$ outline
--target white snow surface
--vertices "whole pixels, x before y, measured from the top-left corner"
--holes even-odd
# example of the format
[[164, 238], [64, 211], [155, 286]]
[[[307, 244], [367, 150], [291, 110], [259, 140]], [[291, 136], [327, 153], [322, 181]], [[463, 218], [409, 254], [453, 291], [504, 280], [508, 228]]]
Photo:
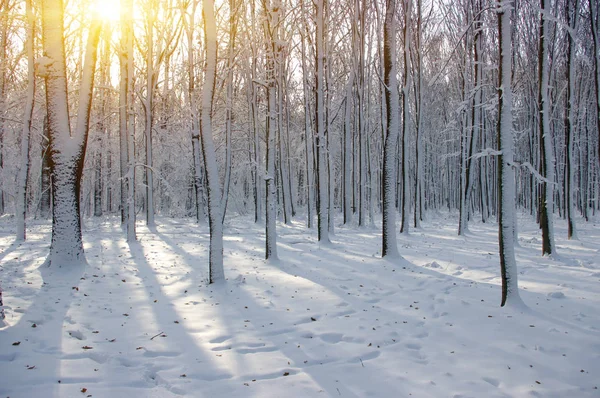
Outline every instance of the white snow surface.
[[326, 397], [600, 397], [600, 223], [578, 220], [580, 241], [567, 241], [565, 221], [556, 219], [556, 240], [559, 256], [541, 257], [540, 232], [529, 216], [519, 216], [520, 246], [516, 248], [521, 296], [527, 308], [500, 308], [500, 280], [496, 223], [471, 223], [468, 235], [457, 237], [458, 214], [435, 214], [410, 235], [397, 238], [402, 260], [389, 261], [380, 259], [381, 230], [339, 226], [330, 246], [319, 247], [315, 230], [307, 230], [303, 222], [278, 226], [280, 262], [263, 261], [264, 227], [242, 217], [229, 220], [225, 227], [224, 256], [226, 281], [207, 286], [208, 228], [186, 220], [158, 218], [155, 230], [138, 225], [139, 242], [129, 246], [116, 217], [84, 221], [84, 240], [88, 264], [75, 271], [42, 267], [50, 242], [50, 224], [30, 222], [27, 242], [14, 242], [14, 220], [4, 216], [0, 221], [0, 277], [7, 317], [0, 329], [0, 397]]

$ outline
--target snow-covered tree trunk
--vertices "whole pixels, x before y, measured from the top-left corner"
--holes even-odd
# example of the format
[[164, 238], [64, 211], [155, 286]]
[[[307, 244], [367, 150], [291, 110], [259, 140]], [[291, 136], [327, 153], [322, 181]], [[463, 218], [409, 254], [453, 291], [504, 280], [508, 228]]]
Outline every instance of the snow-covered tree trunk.
[[88, 34], [83, 71], [83, 75], [79, 93], [78, 112], [75, 133], [71, 134], [69, 119], [65, 53], [63, 31], [63, 0], [43, 0], [42, 5], [42, 31], [44, 54], [42, 69], [46, 85], [46, 97], [50, 146], [50, 162], [53, 179], [53, 209], [52, 236], [49, 256], [46, 261], [49, 266], [65, 267], [86, 263], [82, 242], [79, 198], [86, 146], [89, 128], [89, 117], [91, 108], [95, 63], [101, 25], [99, 21], [93, 21]]
[[315, 117], [316, 133], [317, 181], [317, 197], [318, 240], [325, 243], [329, 242], [329, 185], [327, 169], [328, 152], [325, 128], [325, 120], [326, 116], [325, 107], [325, 36], [324, 24], [325, 14], [324, 4], [325, 0], [316, 0], [315, 5], [316, 28], [315, 35], [316, 59], [316, 85], [315, 89], [316, 115]]
[[422, 153], [422, 141], [421, 132], [423, 124], [423, 59], [422, 36], [422, 0], [417, 0], [417, 25], [415, 39], [416, 72], [415, 91], [415, 110], [416, 114], [415, 121], [415, 169], [414, 202], [414, 227], [419, 229], [422, 218], [423, 209], [422, 190], [423, 168], [421, 159]]
[[367, 167], [365, 163], [366, 153], [366, 130], [365, 93], [365, 37], [367, 33], [365, 25], [366, 1], [355, 0], [355, 20], [354, 24], [358, 27], [353, 31], [353, 41], [354, 61], [357, 74], [357, 101], [356, 105], [357, 119], [357, 142], [358, 146], [357, 161], [357, 189], [355, 209], [358, 213], [358, 227], [366, 226], [366, 196], [367, 184], [366, 173]]
[[353, 134], [352, 125], [352, 117], [353, 101], [354, 71], [351, 71], [346, 86], [344, 120], [343, 149], [342, 153], [343, 157], [343, 204], [344, 224], [349, 224], [352, 220], [353, 211], [352, 206], [353, 189], [352, 174], [352, 166], [353, 162], [352, 151]]
[[550, 127], [551, 110], [549, 100], [549, 70], [548, 59], [549, 23], [549, 16], [544, 14], [549, 12], [545, 5], [545, 0], [540, 0], [541, 11], [540, 15], [538, 69], [539, 93], [538, 91], [539, 117], [539, 127], [541, 143], [540, 149], [541, 153], [542, 176], [546, 179], [542, 182], [542, 190], [540, 200], [541, 213], [540, 216], [540, 224], [542, 231], [542, 253], [550, 255], [555, 252], [553, 221], [554, 197], [554, 158], [552, 133]]
[[266, 214], [265, 227], [266, 231], [265, 256], [266, 260], [277, 260], [277, 237], [276, 228], [277, 206], [277, 196], [275, 161], [277, 129], [277, 105], [276, 98], [277, 92], [276, 87], [275, 66], [275, 60], [278, 42], [275, 41], [279, 20], [280, 5], [278, 1], [271, 3], [267, 0], [263, 3], [265, 16], [263, 26], [265, 36], [266, 54], [267, 102], [266, 156], [266, 173], [265, 177], [266, 189]]
[[313, 207], [314, 199], [313, 195], [314, 189], [314, 183], [313, 179], [314, 175], [313, 170], [314, 159], [313, 152], [313, 134], [310, 114], [309, 87], [308, 78], [309, 80], [308, 69], [306, 63], [306, 39], [305, 35], [302, 35], [301, 40], [302, 73], [303, 79], [303, 99], [304, 109], [305, 149], [306, 183], [306, 188], [307, 226], [309, 229], [313, 227]]
[[254, 0], [250, 2], [250, 22], [251, 30], [247, 33], [251, 54], [250, 68], [247, 72], [247, 79], [249, 83], [247, 86], [247, 96], [249, 116], [251, 123], [249, 124], [250, 132], [249, 136], [252, 137], [252, 146], [253, 148], [251, 156], [252, 165], [254, 208], [254, 215], [255, 223], [260, 224], [263, 219], [263, 203], [262, 178], [263, 172], [262, 168], [261, 143], [259, 127], [259, 122], [256, 85], [254, 83], [257, 72], [257, 43], [255, 43], [257, 37], [256, 16], [256, 5]]
[[[292, 202], [290, 180], [290, 175], [287, 162], [288, 160], [287, 152], [285, 150], [285, 142], [283, 134], [284, 122], [284, 99], [285, 95], [284, 91], [285, 83], [285, 61], [283, 58], [283, 52], [279, 48], [276, 58], [276, 77], [277, 99], [277, 125], [279, 126], [276, 139], [278, 156], [276, 157], [278, 161], [278, 166], [283, 204], [283, 208], [284, 222], [287, 224], [291, 223], [292, 213]], [[276, 38], [280, 47], [282, 46], [281, 39], [281, 23], [280, 26], [273, 29], [277, 29]]]
[[36, 81], [35, 83], [34, 32], [35, 22], [32, 5], [32, 0], [26, 0], [27, 36], [25, 45], [27, 54], [28, 72], [27, 76], [28, 80], [27, 91], [21, 138], [21, 167], [19, 171], [16, 204], [16, 240], [26, 240], [27, 191], [29, 170], [30, 166], [30, 141], [31, 129], [35, 99]]
[[385, 100], [386, 110], [386, 132], [383, 159], [383, 198], [382, 257], [399, 257], [396, 239], [395, 223], [396, 207], [396, 158], [399, 130], [399, 97], [396, 66], [396, 47], [395, 0], [387, 0], [384, 27], [383, 59], [384, 67]]
[[404, 57], [404, 72], [402, 91], [402, 113], [403, 111], [402, 126], [401, 159], [402, 163], [402, 197], [401, 233], [405, 234], [409, 234], [411, 197], [408, 180], [409, 180], [408, 141], [410, 117], [409, 101], [410, 87], [410, 78], [411, 58], [410, 52], [411, 38], [411, 26], [410, 28], [412, 0], [404, 0]]
[[501, 307], [508, 303], [515, 303], [520, 301], [518, 289], [518, 278], [514, 244], [513, 214], [515, 210], [515, 191], [513, 161], [512, 112], [512, 26], [511, 20], [512, 0], [508, 0], [498, 3], [497, 13], [498, 21], [499, 56], [498, 77], [498, 113], [497, 136], [500, 153], [498, 160], [499, 226], [499, 250], [502, 284], [502, 294]]
[[579, 9], [579, 0], [575, 0], [573, 5], [570, 0], [566, 2], [566, 19], [571, 32], [567, 32], [567, 84], [565, 128], [565, 144], [566, 148], [565, 169], [565, 204], [568, 228], [568, 239], [577, 238], [573, 207], [575, 178], [574, 168], [572, 164], [573, 160], [573, 140], [576, 127], [575, 112], [576, 89], [575, 84], [575, 47], [576, 45], [574, 36], [577, 28]]
[[205, 162], [208, 191], [208, 207], [210, 236], [209, 259], [209, 284], [224, 279], [223, 258], [223, 227], [221, 209], [221, 187], [212, 132], [212, 110], [216, 75], [217, 57], [217, 33], [213, 0], [203, 0], [203, 10], [206, 54], [200, 118], [200, 125], [202, 148]]

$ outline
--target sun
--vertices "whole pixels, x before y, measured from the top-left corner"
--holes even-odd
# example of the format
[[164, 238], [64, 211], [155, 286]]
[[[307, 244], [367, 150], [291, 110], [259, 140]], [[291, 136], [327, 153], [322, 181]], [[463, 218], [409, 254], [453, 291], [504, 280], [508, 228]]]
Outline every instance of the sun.
[[120, 0], [94, 0], [92, 4], [92, 11], [94, 14], [94, 16], [102, 20], [110, 22], [117, 22], [120, 18]]

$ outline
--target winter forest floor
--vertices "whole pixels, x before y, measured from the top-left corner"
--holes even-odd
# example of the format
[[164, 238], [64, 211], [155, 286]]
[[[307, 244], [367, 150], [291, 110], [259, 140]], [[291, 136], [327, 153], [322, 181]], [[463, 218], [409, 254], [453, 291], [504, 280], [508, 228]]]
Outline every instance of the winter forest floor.
[[600, 397], [600, 222], [578, 222], [580, 241], [566, 241], [566, 224], [560, 219], [555, 222], [558, 256], [541, 258], [541, 236], [530, 216], [521, 216], [517, 254], [521, 295], [528, 308], [500, 308], [500, 286], [496, 223], [471, 222], [468, 237], [456, 236], [456, 214], [431, 214], [422, 228], [398, 239], [403, 260], [387, 261], [380, 259], [381, 230], [338, 227], [331, 246], [319, 247], [315, 231], [306, 230], [304, 222], [278, 226], [280, 263], [263, 261], [264, 229], [243, 217], [226, 222], [224, 283], [207, 286], [207, 226], [198, 227], [188, 220], [158, 219], [156, 230], [139, 225], [139, 242], [128, 246], [116, 218], [85, 220], [84, 234], [88, 266], [71, 272], [41, 267], [49, 246], [50, 226], [47, 222], [31, 225], [26, 243], [14, 244], [12, 219], [0, 219], [0, 277], [7, 317], [0, 331], [0, 398], [8, 397], [303, 397]]

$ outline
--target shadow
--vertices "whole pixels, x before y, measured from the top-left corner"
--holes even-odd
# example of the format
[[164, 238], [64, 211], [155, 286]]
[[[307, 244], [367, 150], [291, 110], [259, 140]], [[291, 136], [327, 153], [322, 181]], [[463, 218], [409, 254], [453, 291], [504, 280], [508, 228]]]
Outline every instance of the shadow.
[[[204, 352], [199, 345], [200, 341], [192, 336], [197, 330], [187, 327], [186, 317], [178, 313], [177, 305], [174, 301], [180, 296], [172, 297], [163, 290], [164, 283], [158, 280], [156, 271], [147, 259], [146, 249], [140, 242], [129, 242], [128, 247], [137, 268], [138, 275], [148, 294], [148, 300], [146, 307], [151, 308], [156, 324], [156, 335], [150, 337], [146, 345], [141, 348], [144, 357], [155, 359], [159, 362], [161, 358], [167, 359], [173, 357], [185, 356], [188, 360], [182, 360], [176, 370], [155, 366], [149, 369], [149, 377], [162, 387], [175, 394], [181, 395], [191, 387], [185, 385], [191, 382], [201, 383], [209, 379], [227, 379], [233, 377], [226, 369], [220, 368], [218, 363]], [[171, 377], [162, 377], [159, 372], [171, 373]], [[191, 363], [200, 364], [192, 369], [186, 368]], [[185, 375], [185, 377], [173, 378], [172, 374]]]
[[[84, 270], [84, 266], [67, 269], [41, 265], [38, 269], [42, 278], [42, 285], [32, 303], [16, 324], [0, 331], [0, 340], [3, 345], [0, 356], [0, 373], [5, 380], [27, 380], [27, 383], [0, 383], [0, 395], [7, 396], [42, 396], [55, 397], [60, 396], [58, 387], [60, 378], [61, 363], [63, 352], [62, 344], [65, 333], [63, 326], [73, 300], [78, 294], [80, 281]], [[18, 265], [23, 266], [23, 262]]]

